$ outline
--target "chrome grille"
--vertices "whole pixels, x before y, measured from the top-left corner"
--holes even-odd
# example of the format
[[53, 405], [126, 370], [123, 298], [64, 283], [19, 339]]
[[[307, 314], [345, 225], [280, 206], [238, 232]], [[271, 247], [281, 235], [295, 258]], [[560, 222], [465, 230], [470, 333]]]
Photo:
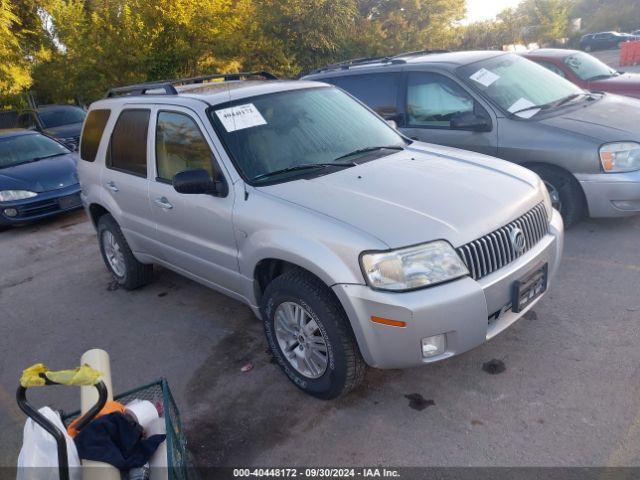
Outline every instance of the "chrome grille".
[[[468, 268], [472, 278], [478, 280], [502, 268], [523, 255], [538, 243], [548, 232], [549, 225], [547, 213], [544, 205], [540, 203], [524, 215], [505, 226], [478, 239], [456, 249]], [[514, 232], [520, 229], [524, 238], [524, 248], [517, 252], [514, 243], [511, 239]]]

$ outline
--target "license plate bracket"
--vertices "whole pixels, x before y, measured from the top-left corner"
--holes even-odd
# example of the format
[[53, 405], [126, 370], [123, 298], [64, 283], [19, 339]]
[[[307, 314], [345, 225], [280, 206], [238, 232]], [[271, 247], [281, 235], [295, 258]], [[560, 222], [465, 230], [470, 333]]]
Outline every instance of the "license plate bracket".
[[522, 280], [516, 281], [513, 287], [512, 300], [512, 312], [519, 313], [532, 303], [536, 299], [542, 295], [547, 290], [548, 276], [548, 264], [545, 263]]
[[71, 195], [59, 198], [58, 201], [59, 207], [63, 210], [65, 210], [81, 206], [81, 199], [79, 194], [73, 194]]

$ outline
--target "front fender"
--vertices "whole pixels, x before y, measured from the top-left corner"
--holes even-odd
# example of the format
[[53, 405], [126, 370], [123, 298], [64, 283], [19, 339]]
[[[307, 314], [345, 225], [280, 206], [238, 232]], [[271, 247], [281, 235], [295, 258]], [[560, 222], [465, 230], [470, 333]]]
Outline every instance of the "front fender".
[[278, 259], [294, 264], [311, 272], [329, 286], [339, 283], [356, 284], [365, 284], [364, 279], [360, 270], [358, 260], [358, 254], [350, 248], [343, 248], [340, 255], [326, 244], [314, 238], [294, 234], [290, 231], [272, 229], [274, 230], [262, 230], [247, 237], [239, 252], [239, 265], [241, 274], [249, 278], [253, 278], [255, 269], [259, 262], [268, 259]]

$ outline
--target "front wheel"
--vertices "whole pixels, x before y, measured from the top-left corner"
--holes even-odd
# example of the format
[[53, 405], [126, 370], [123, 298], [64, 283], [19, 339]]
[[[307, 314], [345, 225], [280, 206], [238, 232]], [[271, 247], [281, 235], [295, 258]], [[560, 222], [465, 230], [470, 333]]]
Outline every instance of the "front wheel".
[[105, 264], [114, 277], [118, 284], [127, 290], [132, 290], [143, 286], [151, 282], [153, 270], [153, 266], [140, 263], [133, 254], [118, 224], [111, 215], [107, 214], [102, 216], [98, 222], [98, 235], [101, 253]]
[[546, 185], [550, 195], [553, 207], [561, 213], [565, 226], [569, 228], [581, 219], [585, 213], [585, 206], [583, 194], [580, 185], [573, 175], [568, 172], [556, 167], [545, 165], [530, 166], [530, 169], [537, 173]]
[[261, 301], [261, 310], [266, 337], [272, 354], [283, 371], [295, 385], [305, 392], [322, 399], [332, 399], [346, 394], [363, 381], [365, 370], [365, 364], [348, 324], [348, 320], [342, 308], [327, 286], [312, 275], [300, 270], [291, 270], [273, 280], [266, 288]]
[[584, 50], [586, 51], [584, 52], [590, 52], [594, 49], [589, 45], [585, 46]]

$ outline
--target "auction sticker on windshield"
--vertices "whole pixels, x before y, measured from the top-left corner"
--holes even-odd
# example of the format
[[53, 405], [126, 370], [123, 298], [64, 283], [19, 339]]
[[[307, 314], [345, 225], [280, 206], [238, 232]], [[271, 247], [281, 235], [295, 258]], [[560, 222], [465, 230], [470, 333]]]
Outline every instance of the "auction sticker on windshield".
[[500, 79], [500, 76], [484, 68], [482, 68], [469, 77], [472, 80], [486, 87], [488, 87]]
[[535, 109], [536, 105], [530, 101], [524, 98], [521, 98], [515, 102], [508, 110], [511, 113], [513, 113], [522, 118], [528, 119], [532, 117], [540, 111], [539, 107]]
[[237, 106], [219, 110], [216, 110], [216, 114], [220, 120], [227, 132], [232, 132], [244, 129], [267, 124], [266, 120], [257, 109], [253, 103]]

